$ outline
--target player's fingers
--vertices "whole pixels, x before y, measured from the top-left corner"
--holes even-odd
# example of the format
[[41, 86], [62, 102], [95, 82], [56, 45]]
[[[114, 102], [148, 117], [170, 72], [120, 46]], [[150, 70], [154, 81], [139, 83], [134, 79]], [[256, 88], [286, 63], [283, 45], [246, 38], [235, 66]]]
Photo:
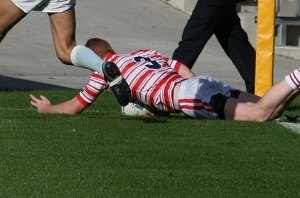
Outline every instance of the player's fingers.
[[31, 101], [31, 105], [35, 106], [36, 107], [37, 107], [37, 103], [33, 101]]
[[38, 99], [34, 96], [31, 94], [29, 95], [32, 101], [36, 102]]
[[152, 117], [154, 116], [154, 114], [150, 112], [147, 112], [143, 114], [142, 113], [141, 117], [147, 117], [145, 118], [149, 117], [147, 118]]
[[44, 101], [49, 102], [49, 101], [45, 96], [41, 95], [40, 98]]
[[150, 117], [153, 117], [154, 115], [154, 113], [150, 112], [149, 112], [146, 114]]

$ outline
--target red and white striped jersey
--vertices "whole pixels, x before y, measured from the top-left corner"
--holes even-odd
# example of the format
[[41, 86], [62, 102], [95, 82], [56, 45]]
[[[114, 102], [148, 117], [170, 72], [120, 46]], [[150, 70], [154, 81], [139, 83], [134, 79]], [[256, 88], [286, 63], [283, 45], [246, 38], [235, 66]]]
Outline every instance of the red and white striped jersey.
[[[175, 111], [173, 99], [174, 92], [173, 94], [174, 87], [177, 83], [185, 79], [178, 74], [181, 63], [171, 59], [162, 56], [159, 52], [151, 50], [139, 50], [126, 54], [121, 54], [109, 53], [105, 60], [106, 62], [110, 61], [115, 63], [118, 67], [123, 77], [127, 82], [130, 87], [133, 97], [138, 101], [156, 108], [157, 109], [163, 111], [171, 112]], [[80, 102], [86, 106], [92, 103], [101, 92], [109, 86], [108, 83], [100, 73], [95, 73], [91, 75], [90, 81], [78, 95], [77, 97]]]

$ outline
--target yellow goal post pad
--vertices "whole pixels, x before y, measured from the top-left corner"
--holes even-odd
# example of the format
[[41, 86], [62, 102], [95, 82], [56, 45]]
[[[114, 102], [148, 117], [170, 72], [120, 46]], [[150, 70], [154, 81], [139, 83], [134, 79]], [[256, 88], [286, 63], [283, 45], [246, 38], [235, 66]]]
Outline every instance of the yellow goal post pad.
[[258, 0], [258, 11], [257, 24], [256, 47], [256, 60], [255, 83], [255, 95], [262, 96], [273, 84], [273, 80], [274, 58], [274, 43], [275, 21], [275, 0]]

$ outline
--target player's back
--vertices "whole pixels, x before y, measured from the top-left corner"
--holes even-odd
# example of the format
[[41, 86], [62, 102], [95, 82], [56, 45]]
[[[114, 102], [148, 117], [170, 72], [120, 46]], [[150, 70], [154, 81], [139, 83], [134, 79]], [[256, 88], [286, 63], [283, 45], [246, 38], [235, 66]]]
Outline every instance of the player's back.
[[115, 63], [119, 68], [123, 76], [126, 80], [130, 87], [134, 98], [137, 100], [147, 104], [152, 105], [161, 110], [171, 111], [173, 102], [173, 94], [172, 90], [175, 84], [183, 79], [168, 63], [166, 58], [163, 57], [159, 52], [151, 50], [140, 50], [127, 54], [111, 54], [107, 60]]

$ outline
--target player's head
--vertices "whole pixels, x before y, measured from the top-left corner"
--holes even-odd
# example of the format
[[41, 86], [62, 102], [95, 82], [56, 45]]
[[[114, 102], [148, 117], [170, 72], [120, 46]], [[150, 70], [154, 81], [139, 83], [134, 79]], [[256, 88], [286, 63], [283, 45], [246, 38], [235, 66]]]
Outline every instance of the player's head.
[[97, 55], [103, 59], [104, 59], [106, 55], [110, 52], [114, 52], [114, 51], [108, 42], [102, 39], [98, 38], [92, 38], [87, 41], [86, 46], [87, 47], [94, 51]]

